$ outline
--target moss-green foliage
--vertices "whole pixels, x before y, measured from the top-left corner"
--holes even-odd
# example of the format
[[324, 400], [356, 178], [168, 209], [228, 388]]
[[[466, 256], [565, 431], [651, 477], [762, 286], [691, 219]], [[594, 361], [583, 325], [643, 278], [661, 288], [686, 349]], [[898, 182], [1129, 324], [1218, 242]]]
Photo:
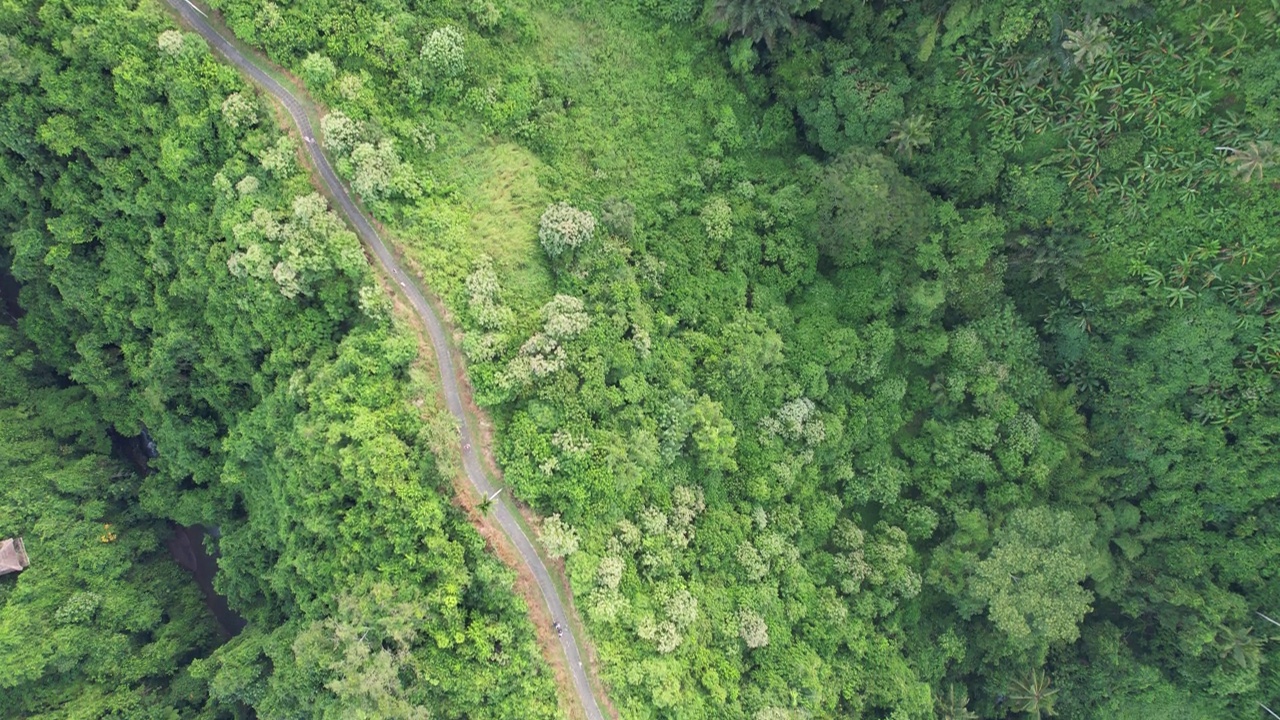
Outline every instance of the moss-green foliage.
[[3, 357], [0, 363], [0, 426], [4, 434], [0, 456], [0, 501], [6, 510], [0, 521], [0, 537], [23, 535], [32, 566], [20, 574], [0, 578], [0, 653], [6, 659], [0, 674], [3, 717], [36, 717], [48, 712], [85, 717], [195, 716], [205, 701], [204, 687], [187, 676], [186, 666], [194, 656], [208, 654], [216, 643], [215, 626], [189, 576], [169, 557], [164, 541], [171, 531], [167, 523], [140, 510], [136, 500], [141, 478], [134, 469], [112, 456], [112, 444], [97, 414], [95, 399], [81, 387], [64, 388], [11, 327], [0, 328]]
[[[411, 395], [408, 368], [418, 349], [412, 335], [392, 324], [356, 238], [313, 190], [259, 96], [193, 36], [172, 30], [157, 6], [52, 3], [10, 6], [0, 12], [0, 31], [21, 41], [23, 69], [1, 79], [0, 224], [6, 269], [17, 282], [15, 330], [5, 329], [3, 534], [26, 534], [36, 567], [0, 585], [0, 648], [5, 656], [0, 716], [216, 717], [255, 714], [265, 717], [554, 717], [560, 712], [510, 573], [484, 553], [484, 543], [447, 499]], [[160, 550], [166, 520], [220, 528], [217, 588], [249, 623], [244, 632], [218, 649], [194, 585]], [[107, 460], [106, 427], [133, 436], [145, 425], [160, 450], [144, 479]], [[413, 186], [391, 171], [387, 187], [407, 198]], [[100, 543], [105, 521], [117, 539]], [[39, 380], [24, 391], [22, 371]]]
[[[543, 8], [500, 2], [373, 10], [362, 27], [394, 27], [411, 47], [447, 24], [464, 30], [467, 66], [462, 83], [419, 82], [415, 65], [388, 63], [359, 26], [322, 37], [289, 21], [265, 36], [253, 3], [222, 2], [228, 17], [290, 65], [318, 52], [375, 91], [344, 96], [321, 84], [320, 97], [391, 132], [429, 116], [438, 142], [416, 167], [439, 182], [419, 199], [379, 207], [461, 311], [478, 396], [496, 412], [505, 476], [518, 495], [581, 533], [567, 568], [603, 658], [611, 695], [626, 717], [930, 716], [941, 688], [959, 686], [983, 717], [1011, 712], [1018, 682], [1054, 689], [1053, 708], [1072, 717], [1138, 712], [1191, 696], [1210, 708], [1248, 707], [1260, 680], [1257, 665], [1221, 663], [1215, 650], [1255, 621], [1245, 610], [1272, 602], [1276, 587], [1257, 572], [1272, 557], [1262, 529], [1278, 484], [1263, 464], [1275, 416], [1267, 216], [1275, 200], [1267, 186], [1268, 44], [1275, 13], [1096, 2], [1081, 10], [1058, 3], [724, 3], [708, 4], [707, 29], [688, 26], [696, 11], [686, 3], [584, 4]], [[560, 200], [596, 214], [596, 236], [553, 262], [540, 261], [536, 227], [541, 211]], [[574, 336], [552, 337], [549, 299], [558, 294], [581, 302], [590, 324]], [[767, 29], [727, 22], [768, 5]], [[311, 1], [289, 9], [299, 19], [339, 12]], [[689, 515], [676, 495], [697, 487], [706, 506]], [[1127, 689], [1123, 701], [1101, 689], [1118, 676]], [[726, 52], [713, 35], [732, 33]]]
[[[707, 3], [705, 18], [693, 2], [555, 3], [485, 0], [430, 4], [218, 1], [232, 29], [301, 74], [316, 97], [359, 125], [364, 152], [339, 164], [457, 313], [478, 399], [494, 413], [504, 476], [515, 494], [556, 520], [571, 584], [601, 658], [610, 696], [625, 718], [985, 717], [1055, 712], [1061, 717], [1237, 716], [1280, 705], [1265, 611], [1276, 617], [1277, 377], [1275, 47], [1280, 20], [1272, 3], [1089, 2]], [[256, 228], [290, 227], [286, 199], [302, 193], [299, 175], [257, 167], [275, 136], [244, 126], [225, 148], [221, 235], [240, 244], [220, 250], [255, 291], [212, 295], [203, 316], [235, 315], [231, 302], [260, 304], [236, 339], [252, 354], [200, 355], [193, 340], [105, 331], [70, 310], [95, 300], [93, 264], [68, 262], [97, 227], [66, 209], [89, 205], [57, 185], [44, 203], [60, 213], [13, 233], [14, 264], [32, 313], [23, 330], [100, 399], [116, 424], [153, 417], [165, 453], [142, 498], [181, 520], [221, 507], [227, 561], [257, 570], [224, 581], [233, 599], [270, 598], [249, 617], [264, 625], [193, 668], [215, 701], [248, 700], [267, 712], [319, 714], [341, 706], [392, 715], [427, 699], [462, 715], [468, 675], [430, 673], [452, 662], [487, 667], [484, 642], [391, 635], [397, 619], [423, 612], [451, 630], [454, 585], [492, 581], [492, 567], [407, 478], [425, 463], [395, 389], [408, 350], [371, 320], [321, 312], [358, 296], [364, 276], [300, 258], [278, 275]], [[98, 126], [43, 108], [8, 141], [47, 162], [84, 152]], [[590, 238], [549, 262], [538, 241], [539, 217], [562, 201], [597, 218]], [[394, 679], [375, 661], [335, 665], [336, 646], [369, 658], [346, 628], [381, 614], [381, 650], [420, 647]], [[46, 50], [6, 44], [4, 81], [24, 84]], [[413, 528], [463, 564], [404, 558], [400, 528]], [[192, 281], [173, 285], [151, 323], [190, 313]], [[174, 178], [190, 154], [172, 137], [146, 166]], [[463, 592], [464, 607], [510, 619], [500, 593]], [[404, 583], [385, 589], [351, 565], [363, 556]], [[189, 63], [187, 38], [169, 36], [154, 52]], [[151, 267], [186, 269], [198, 260], [153, 253]], [[766, 29], [741, 26], [751, 8], [770, 10]], [[421, 572], [441, 583], [422, 595], [406, 586]], [[138, 362], [135, 347], [161, 348], [165, 362]], [[261, 183], [252, 193], [229, 189], [251, 170]], [[205, 105], [220, 118], [230, 83]], [[36, 207], [24, 181], [5, 191]], [[316, 310], [303, 325], [281, 308]]]

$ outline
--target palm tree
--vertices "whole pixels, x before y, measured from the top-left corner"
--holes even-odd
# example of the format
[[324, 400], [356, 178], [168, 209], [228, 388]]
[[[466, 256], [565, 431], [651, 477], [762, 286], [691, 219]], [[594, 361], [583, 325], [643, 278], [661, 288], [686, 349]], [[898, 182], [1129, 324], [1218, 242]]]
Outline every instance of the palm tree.
[[1028, 713], [1037, 720], [1041, 718], [1042, 714], [1051, 716], [1055, 714], [1052, 705], [1058, 689], [1050, 689], [1051, 680], [1043, 670], [1033, 670], [1027, 679], [1014, 682], [1009, 692], [1009, 699], [1019, 704], [1015, 709], [1019, 711]]
[[740, 35], [755, 42], [764, 40], [768, 49], [773, 50], [779, 31], [795, 32], [795, 14], [801, 10], [804, 0], [716, 0], [711, 10], [711, 23], [724, 26], [727, 36]]
[[946, 695], [938, 697], [935, 702], [939, 720], [977, 720], [979, 716], [967, 708], [968, 698], [967, 692], [962, 689], [957, 697], [955, 684], [950, 684], [948, 688]]
[[1247, 627], [1233, 629], [1225, 625], [1219, 625], [1218, 634], [1215, 640], [1220, 651], [1220, 657], [1224, 660], [1229, 657], [1241, 668], [1254, 667], [1260, 662], [1262, 647], [1265, 641], [1252, 635], [1253, 627]]
[[1087, 67], [1098, 59], [1106, 56], [1110, 51], [1111, 31], [1107, 28], [1096, 17], [1086, 20], [1081, 30], [1065, 30], [1066, 39], [1062, 43], [1062, 47], [1071, 52], [1073, 58], [1077, 65]]
[[1238, 175], [1246, 182], [1250, 182], [1254, 179], [1262, 179], [1265, 169], [1275, 163], [1277, 154], [1274, 144], [1268, 141], [1251, 142], [1242, 150], [1230, 147], [1220, 148], [1230, 151], [1231, 155], [1227, 158], [1227, 162], [1233, 164]]
[[894, 120], [891, 124], [891, 133], [887, 140], [887, 142], [895, 145], [895, 153], [902, 154], [910, 160], [915, 149], [927, 145], [931, 142], [930, 132], [933, 122], [925, 118], [924, 114], [915, 114], [902, 119]]

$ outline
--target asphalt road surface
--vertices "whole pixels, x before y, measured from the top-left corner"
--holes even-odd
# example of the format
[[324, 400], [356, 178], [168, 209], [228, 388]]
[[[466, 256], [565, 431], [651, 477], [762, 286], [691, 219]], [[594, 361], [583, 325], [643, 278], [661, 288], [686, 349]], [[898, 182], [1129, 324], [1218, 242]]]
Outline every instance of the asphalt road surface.
[[[455, 377], [455, 363], [442, 322], [408, 274], [403, 270], [368, 220], [355, 204], [324, 154], [302, 103], [283, 86], [245, 56], [210, 25], [204, 12], [186, 0], [167, 0], [193, 30], [197, 32], [219, 53], [283, 105], [300, 131], [307, 151], [320, 177], [359, 237], [372, 252], [390, 277], [396, 281], [427, 329], [435, 352], [446, 403], [458, 426], [461, 440], [463, 465], [470, 482], [487, 498], [497, 491], [483, 471], [476, 449], [476, 437], [464, 411], [460, 389]], [[572, 628], [566, 621], [567, 612], [558, 595], [550, 575], [529, 538], [517, 521], [509, 504], [503, 498], [493, 504], [491, 514], [519, 552], [521, 559], [535, 579], [552, 618], [564, 628], [560, 639], [580, 702], [590, 720], [605, 720], [591, 689]]]

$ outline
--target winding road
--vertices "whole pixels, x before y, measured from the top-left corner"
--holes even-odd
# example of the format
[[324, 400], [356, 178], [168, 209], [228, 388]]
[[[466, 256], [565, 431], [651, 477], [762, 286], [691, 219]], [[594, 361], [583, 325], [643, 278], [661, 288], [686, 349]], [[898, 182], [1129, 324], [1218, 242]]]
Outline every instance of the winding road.
[[[204, 11], [187, 0], [166, 0], [175, 11], [219, 53], [283, 105], [300, 131], [315, 169], [357, 234], [377, 259], [389, 277], [396, 281], [428, 331], [436, 357], [447, 408], [456, 421], [461, 438], [463, 467], [469, 480], [484, 497], [491, 498], [497, 491], [484, 472], [475, 447], [476, 436], [464, 409], [462, 394], [455, 375], [455, 360], [443, 323], [414, 281], [402, 268], [369, 221], [357, 206], [324, 154], [303, 104], [287, 89], [241, 52], [211, 26]], [[530, 539], [524, 531], [505, 496], [493, 503], [492, 512], [502, 530], [518, 551], [522, 561], [535, 579], [552, 618], [564, 628], [560, 640], [580, 703], [589, 720], [605, 720], [591, 688], [571, 624], [566, 622], [567, 613], [550, 574]]]

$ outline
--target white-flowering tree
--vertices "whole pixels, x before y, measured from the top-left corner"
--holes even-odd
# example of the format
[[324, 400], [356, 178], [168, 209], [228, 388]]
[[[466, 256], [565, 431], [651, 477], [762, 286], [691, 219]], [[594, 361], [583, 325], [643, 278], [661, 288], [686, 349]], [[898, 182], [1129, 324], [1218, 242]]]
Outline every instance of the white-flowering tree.
[[464, 283], [468, 293], [468, 309], [479, 325], [488, 330], [501, 331], [514, 320], [514, 312], [501, 304], [501, 286], [491, 258], [487, 255], [482, 255], [475, 263], [472, 273], [467, 276]]
[[547, 376], [564, 368], [567, 362], [567, 355], [561, 343], [579, 334], [588, 327], [590, 320], [580, 299], [566, 295], [557, 295], [542, 308], [545, 320], [543, 331], [535, 334], [522, 345], [516, 357], [512, 359], [500, 381], [508, 387], [526, 386], [536, 379]]
[[756, 649], [769, 645], [768, 629], [765, 619], [757, 612], [749, 608], [741, 608], [738, 613], [739, 629], [739, 634], [749, 649]]
[[431, 71], [440, 77], [451, 78], [461, 75], [465, 70], [464, 35], [454, 26], [444, 26], [434, 30], [427, 38], [421, 50], [421, 57]]
[[630, 609], [630, 601], [617, 590], [603, 587], [596, 587], [591, 594], [591, 599], [588, 610], [594, 620], [598, 622], [613, 623], [625, 618]]
[[761, 555], [774, 567], [795, 567], [799, 562], [799, 551], [787, 538], [776, 532], [761, 534], [756, 541], [756, 545]]
[[270, 256], [262, 245], [256, 242], [249, 244], [243, 252], [232, 253], [227, 262], [229, 272], [233, 277], [240, 278], [249, 277], [260, 280], [270, 276], [271, 272]]
[[398, 168], [399, 159], [390, 140], [383, 140], [376, 145], [366, 142], [357, 143], [350, 154], [353, 167], [352, 189], [368, 201], [381, 198], [391, 186], [392, 180]]
[[672, 498], [672, 508], [667, 533], [673, 545], [680, 548], [685, 548], [693, 538], [694, 534], [693, 522], [705, 508], [705, 502], [701, 488], [693, 488], [681, 485], [674, 488]]
[[581, 457], [589, 453], [594, 445], [588, 436], [575, 434], [565, 429], [559, 429], [551, 437], [552, 445], [565, 454], [574, 457]]
[[544, 519], [542, 525], [540, 538], [549, 555], [555, 558], [567, 557], [578, 549], [580, 540], [578, 533], [573, 527], [562, 521], [559, 513]]
[[539, 221], [539, 239], [545, 251], [554, 259], [583, 245], [592, 239], [596, 226], [596, 219], [592, 213], [574, 207], [563, 201], [550, 205], [544, 212]]
[[767, 437], [778, 437], [795, 442], [802, 442], [808, 446], [818, 445], [825, 437], [825, 427], [813, 401], [803, 396], [785, 403], [772, 415], [760, 420], [760, 428]]
[[355, 101], [359, 99], [365, 88], [365, 81], [363, 76], [350, 73], [344, 73], [335, 81], [335, 89], [340, 97], [348, 101]]
[[376, 319], [382, 319], [390, 316], [391, 306], [386, 295], [377, 285], [365, 285], [360, 288], [358, 295], [358, 306], [366, 316]]
[[619, 592], [621, 580], [626, 568], [626, 562], [621, 555], [620, 542], [615, 538], [611, 538], [612, 553], [602, 558], [596, 570], [595, 585], [590, 594], [589, 611], [596, 621], [612, 623], [620, 619], [630, 609], [630, 601]]
[[328, 209], [326, 201], [317, 192], [294, 198], [291, 215], [282, 221], [264, 208], [255, 208], [250, 219], [232, 226], [232, 238], [243, 250], [232, 253], [227, 262], [229, 271], [236, 277], [263, 280], [270, 278], [277, 284], [282, 295], [290, 298], [309, 295], [316, 284], [342, 277], [350, 279], [361, 278], [368, 272], [359, 242], [335, 214]]
[[251, 175], [247, 175], [234, 186], [240, 197], [246, 197], [254, 194], [260, 189], [260, 182], [257, 177]]
[[720, 243], [726, 241], [732, 237], [733, 230], [732, 219], [732, 208], [723, 197], [717, 196], [710, 199], [703, 207], [700, 214], [708, 238], [715, 242]]
[[735, 553], [736, 560], [743, 569], [749, 580], [758, 581], [764, 578], [769, 573], [769, 567], [759, 552], [750, 541], [744, 539], [739, 544]]
[[229, 95], [225, 98], [221, 106], [221, 113], [224, 121], [230, 128], [237, 129], [250, 127], [258, 123], [258, 116], [256, 104], [252, 99], [245, 97], [242, 93], [236, 92]]
[[576, 297], [557, 293], [552, 300], [543, 306], [542, 311], [545, 319], [543, 332], [550, 337], [558, 342], [563, 342], [577, 336], [589, 326], [590, 320], [582, 300]]
[[763, 530], [768, 527], [768, 514], [763, 507], [756, 506], [752, 513], [752, 523], [756, 530]]
[[522, 387], [527, 386], [537, 379], [548, 376], [563, 369], [567, 362], [567, 356], [563, 348], [553, 339], [542, 333], [537, 333], [531, 337], [521, 346], [517, 354], [508, 364], [505, 372], [498, 380], [507, 387]]
[[669, 520], [667, 515], [663, 511], [656, 507], [649, 505], [641, 511], [639, 520], [641, 526], [646, 534], [651, 536], [664, 534], [667, 529]]
[[654, 643], [659, 653], [664, 654], [672, 652], [681, 644], [683, 639], [678, 628], [669, 620], [657, 620], [650, 615], [644, 615], [637, 619], [636, 626], [636, 632], [638, 637], [643, 640]]
[[678, 485], [673, 489], [672, 498], [672, 521], [674, 525], [684, 528], [691, 526], [694, 521], [705, 509], [705, 498], [701, 488]]
[[299, 276], [299, 270], [290, 259], [281, 259], [273, 269], [272, 275], [278, 286], [282, 295], [287, 298], [293, 299], [303, 291], [303, 286]]
[[344, 155], [351, 151], [360, 140], [363, 134], [363, 127], [359, 122], [349, 117], [340, 111], [335, 110], [324, 116], [321, 120], [321, 129], [325, 147], [338, 155]]
[[263, 150], [259, 155], [259, 159], [263, 168], [274, 177], [280, 180], [291, 175], [296, 168], [295, 155], [295, 145], [291, 139], [282, 135], [275, 144]]
[[852, 594], [858, 591], [863, 581], [871, 575], [871, 569], [865, 559], [865, 533], [847, 518], [841, 518], [837, 522], [832, 534], [832, 542], [842, 553], [836, 556], [834, 564], [837, 572], [840, 591], [845, 594]]
[[596, 582], [598, 586], [611, 590], [615, 590], [619, 587], [626, 564], [621, 557], [614, 555], [608, 555], [601, 559], [596, 572]]
[[160, 51], [168, 56], [175, 57], [181, 54], [184, 48], [184, 37], [182, 33], [176, 30], [166, 30], [159, 34], [157, 41]]
[[672, 652], [682, 644], [683, 640], [683, 636], [677, 626], [669, 620], [665, 620], [657, 623], [653, 640], [657, 650], [661, 654], [666, 654]]
[[224, 121], [230, 128], [237, 129], [251, 127], [258, 122], [257, 104], [252, 96], [248, 97], [241, 93], [235, 92], [227, 96], [221, 105], [221, 113]]
[[692, 625], [698, 617], [698, 603], [696, 598], [686, 589], [682, 587], [665, 594], [662, 600], [662, 606], [668, 620], [674, 624], [678, 629], [683, 630]]
[[640, 528], [628, 519], [622, 519], [617, 524], [617, 536], [625, 548], [635, 548], [640, 542], [642, 537]]
[[229, 200], [234, 198], [234, 186], [224, 172], [220, 171], [215, 174], [211, 184], [216, 191], [224, 198]]

